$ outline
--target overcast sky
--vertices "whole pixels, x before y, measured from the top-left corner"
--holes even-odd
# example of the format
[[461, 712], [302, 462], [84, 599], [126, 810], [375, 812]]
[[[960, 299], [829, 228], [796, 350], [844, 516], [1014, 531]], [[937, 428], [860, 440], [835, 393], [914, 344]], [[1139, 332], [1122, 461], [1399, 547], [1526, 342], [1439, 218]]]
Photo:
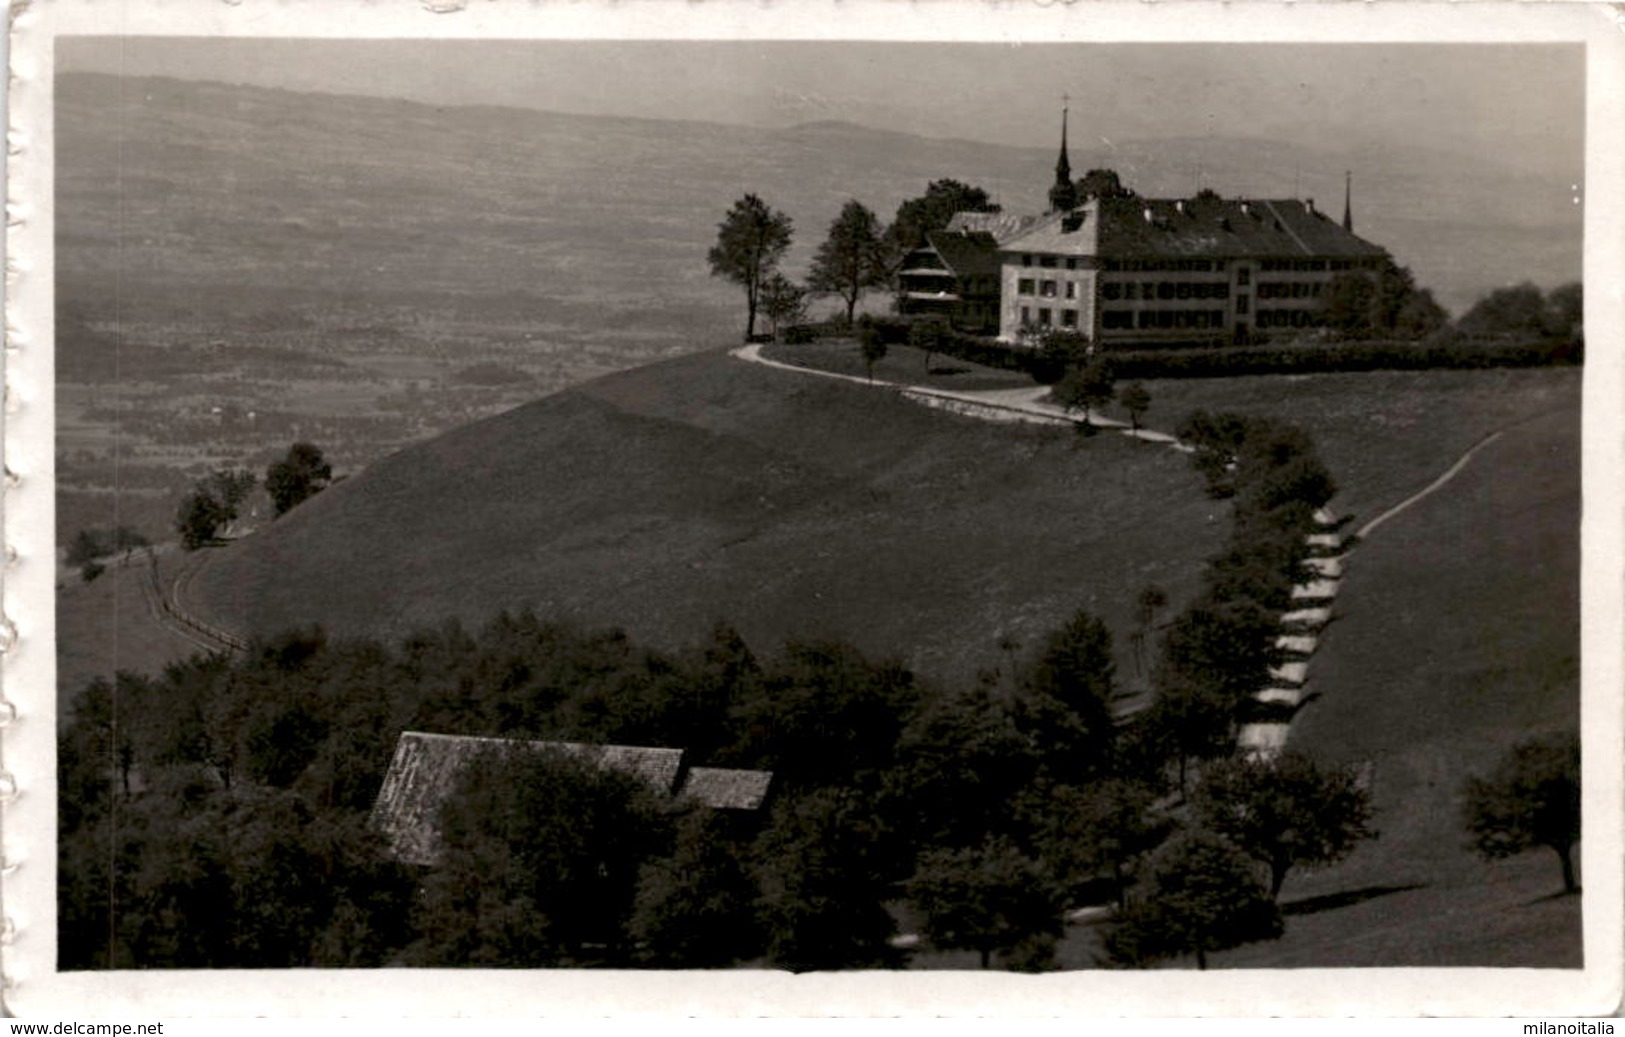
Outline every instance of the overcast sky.
[[1584, 52], [1579, 45], [1032, 44], [671, 42], [500, 42], [392, 40], [178, 39], [124, 37], [60, 39], [58, 69], [167, 75], [320, 91], [373, 94], [441, 104], [486, 103], [573, 112], [780, 126], [821, 119], [841, 119], [890, 130], [1020, 145], [1053, 145], [1062, 93], [1071, 94], [1074, 140], [1219, 136], [1291, 139], [1332, 150], [1433, 146], [1509, 162], [1529, 171], [1567, 177], [1579, 174], [1583, 152]]

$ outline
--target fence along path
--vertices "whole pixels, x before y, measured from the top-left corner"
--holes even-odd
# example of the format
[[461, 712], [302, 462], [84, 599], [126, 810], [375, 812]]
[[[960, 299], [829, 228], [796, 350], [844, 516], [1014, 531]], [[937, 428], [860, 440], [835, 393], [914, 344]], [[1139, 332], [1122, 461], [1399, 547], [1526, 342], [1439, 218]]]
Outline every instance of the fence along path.
[[181, 572], [165, 592], [156, 553], [147, 551], [148, 565], [142, 567], [141, 583], [150, 613], [159, 624], [208, 651], [224, 653], [247, 651], [249, 644], [246, 640], [200, 619], [186, 610], [180, 603], [180, 593], [184, 584], [196, 570], [196, 561], [184, 562]]

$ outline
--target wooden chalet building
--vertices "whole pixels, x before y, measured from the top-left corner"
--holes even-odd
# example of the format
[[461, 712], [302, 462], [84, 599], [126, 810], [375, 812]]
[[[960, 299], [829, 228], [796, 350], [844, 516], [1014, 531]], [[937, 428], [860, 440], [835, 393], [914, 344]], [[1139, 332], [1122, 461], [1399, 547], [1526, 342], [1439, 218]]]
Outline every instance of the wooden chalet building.
[[932, 232], [906, 256], [898, 275], [898, 313], [912, 316], [939, 315], [954, 327], [973, 334], [993, 334], [999, 327], [999, 260], [995, 236], [984, 231], [947, 229]]

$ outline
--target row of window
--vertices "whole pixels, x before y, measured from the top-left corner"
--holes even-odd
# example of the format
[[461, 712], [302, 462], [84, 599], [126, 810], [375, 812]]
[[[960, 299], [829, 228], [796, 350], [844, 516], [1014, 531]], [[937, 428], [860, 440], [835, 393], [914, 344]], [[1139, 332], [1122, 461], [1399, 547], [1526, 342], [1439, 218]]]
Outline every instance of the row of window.
[[[1060, 326], [1068, 328], [1074, 328], [1078, 326], [1078, 310], [1067, 308], [1060, 310]], [[1054, 324], [1054, 311], [1046, 306], [1037, 309], [1037, 326], [1048, 327]], [[1020, 311], [1020, 322], [1022, 326], [1030, 326], [1034, 324], [1031, 306], [1021, 306]]]
[[1108, 281], [1102, 284], [1102, 295], [1107, 301], [1145, 299], [1179, 300], [1196, 299], [1223, 299], [1229, 297], [1229, 285], [1225, 282], [1116, 282]]
[[[1052, 255], [1041, 255], [1037, 257], [1038, 265], [1042, 268], [1056, 268], [1060, 258]], [[1030, 267], [1034, 265], [1034, 256], [1030, 254], [1023, 254], [1021, 258], [1022, 267]], [[1065, 262], [1065, 269], [1072, 270], [1077, 269], [1078, 260], [1074, 257], [1066, 257]]]
[[1138, 311], [1106, 309], [1101, 313], [1102, 330], [1135, 330], [1215, 329], [1224, 327], [1225, 313], [1223, 309]]
[[1258, 262], [1262, 272], [1322, 272], [1327, 269], [1328, 261], [1317, 259], [1265, 259]]
[[1123, 271], [1162, 271], [1201, 272], [1222, 271], [1226, 269], [1226, 260], [1186, 259], [1110, 259], [1103, 262], [1106, 270]]
[[[900, 287], [904, 290], [940, 291], [957, 289], [963, 292], [992, 294], [998, 291], [998, 282], [996, 278], [979, 276], [959, 278], [944, 270], [940, 275], [915, 271], [900, 276]], [[944, 280], [953, 280], [953, 288], [943, 288]]]
[[1072, 281], [1060, 282], [1052, 280], [1045, 280], [1038, 282], [1029, 278], [1020, 278], [1018, 282], [1018, 295], [1037, 295], [1050, 298], [1057, 297], [1058, 292], [1063, 293], [1066, 299], [1077, 299], [1077, 283]]
[[1259, 299], [1316, 298], [1321, 294], [1322, 283], [1318, 282], [1309, 283], [1303, 282], [1260, 282], [1257, 288], [1257, 295]]
[[1260, 309], [1256, 316], [1256, 323], [1259, 328], [1280, 327], [1307, 327], [1316, 323], [1316, 313], [1307, 309]]

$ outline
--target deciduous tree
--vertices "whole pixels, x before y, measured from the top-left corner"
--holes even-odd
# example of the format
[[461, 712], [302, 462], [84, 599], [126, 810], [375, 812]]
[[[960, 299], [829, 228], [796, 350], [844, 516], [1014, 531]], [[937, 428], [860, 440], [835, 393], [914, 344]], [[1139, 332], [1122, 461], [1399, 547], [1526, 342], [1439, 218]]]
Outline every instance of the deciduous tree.
[[1135, 381], [1124, 387], [1118, 397], [1118, 401], [1129, 414], [1131, 419], [1131, 429], [1138, 433], [1140, 420], [1151, 406], [1152, 398], [1150, 393], [1141, 382]]
[[864, 797], [850, 788], [827, 786], [805, 794], [781, 799], [774, 809], [771, 825], [760, 840], [754, 868], [761, 891], [760, 918], [766, 934], [768, 959], [774, 964], [794, 970], [860, 968], [893, 965], [899, 958], [889, 941], [896, 927], [884, 903], [891, 885], [873, 861], [878, 841], [877, 818]]
[[1269, 894], [1277, 898], [1287, 873], [1294, 867], [1328, 865], [1346, 857], [1361, 840], [1375, 837], [1370, 799], [1349, 769], [1322, 768], [1306, 755], [1290, 750], [1272, 759], [1236, 756], [1208, 765], [1192, 798], [1194, 815], [1203, 825], [1224, 836], [1251, 857], [1268, 867], [1270, 874]]
[[1105, 199], [1134, 196], [1134, 192], [1124, 187], [1119, 176], [1114, 170], [1107, 168], [1095, 168], [1087, 171], [1083, 177], [1076, 181], [1076, 196], [1080, 204], [1092, 198]]
[[755, 194], [749, 192], [736, 202], [719, 226], [718, 241], [707, 253], [712, 275], [724, 277], [744, 288], [747, 300], [747, 341], [753, 337], [763, 286], [775, 271], [791, 241], [792, 221], [787, 215], [771, 208]]
[[673, 852], [650, 859], [641, 870], [631, 926], [642, 963], [664, 968], [720, 968], [760, 955], [763, 946], [755, 915], [756, 886], [747, 869], [742, 850], [731, 837], [722, 812], [701, 808], [689, 811], [677, 820]]
[[1091, 358], [1082, 364], [1070, 367], [1053, 390], [1054, 399], [1068, 411], [1082, 409], [1085, 427], [1090, 425], [1092, 410], [1110, 401], [1115, 393], [1113, 376], [1108, 362], [1099, 356]]
[[782, 273], [775, 271], [761, 287], [761, 307], [764, 314], [769, 320], [774, 338], [780, 338], [784, 328], [804, 320], [807, 310], [805, 289], [786, 278]]
[[881, 231], [874, 213], [856, 200], [849, 200], [829, 227], [828, 235], [815, 254], [808, 278], [808, 284], [815, 291], [835, 294], [844, 301], [846, 308], [845, 320], [852, 323], [855, 308], [865, 289], [884, 286], [889, 278], [881, 237]]
[[877, 326], [866, 319], [859, 321], [858, 330], [859, 345], [869, 381], [872, 382], [874, 365], [884, 359], [889, 349]]
[[182, 501], [176, 515], [175, 524], [186, 549], [193, 550], [211, 541], [238, 517], [239, 507], [255, 484], [255, 477], [247, 471], [222, 469], [197, 482]]
[[933, 355], [941, 346], [943, 340], [949, 330], [944, 321], [931, 318], [916, 319], [909, 327], [909, 345], [923, 353], [925, 370], [929, 373], [931, 369], [931, 360]]
[[1051, 771], [1068, 780], [1100, 773], [1107, 768], [1115, 729], [1111, 713], [1114, 671], [1111, 634], [1101, 619], [1081, 609], [1062, 627], [1051, 633], [1026, 680], [1018, 714], [1021, 724]]
[[1195, 954], [1199, 968], [1205, 970], [1209, 953], [1280, 936], [1284, 925], [1275, 904], [1253, 872], [1250, 862], [1240, 850], [1216, 834], [1196, 829], [1175, 835], [1151, 857], [1149, 882], [1131, 902], [1107, 936], [1107, 948], [1113, 959], [1124, 965], [1140, 966], [1168, 957]]
[[575, 757], [516, 749], [470, 764], [438, 814], [443, 857], [425, 880], [416, 917], [420, 938], [407, 954], [409, 964], [537, 966], [626, 962], [626, 933], [641, 866], [666, 846], [669, 816], [642, 780]]
[[332, 471], [318, 447], [308, 442], [299, 442], [292, 445], [284, 458], [267, 467], [265, 488], [273, 503], [276, 515], [280, 516], [325, 488], [331, 481]]
[[1475, 303], [1458, 321], [1458, 328], [1469, 335], [1490, 337], [1495, 336], [1543, 336], [1546, 331], [1546, 303], [1539, 288], [1529, 281], [1517, 285], [1496, 289]]
[[897, 210], [886, 237], [893, 253], [898, 256], [921, 243], [929, 232], [944, 229], [956, 212], [976, 212], [993, 213], [1001, 211], [985, 190], [949, 178], [930, 182], [924, 195], [904, 201]]
[[1007, 952], [1036, 936], [1060, 937], [1062, 901], [1044, 867], [1006, 838], [992, 838], [975, 847], [932, 850], [921, 855], [917, 869], [906, 885], [909, 899], [924, 917], [924, 933], [934, 946], [944, 949], [968, 949], [978, 952], [982, 969], [987, 969], [995, 952]]
[[1464, 787], [1464, 824], [1478, 853], [1490, 860], [1508, 857], [1538, 846], [1551, 849], [1560, 861], [1565, 892], [1573, 893], [1579, 889], [1573, 866], [1573, 848], [1581, 835], [1580, 747], [1577, 735], [1565, 735], [1522, 742], [1507, 752], [1488, 776], [1469, 778]]

